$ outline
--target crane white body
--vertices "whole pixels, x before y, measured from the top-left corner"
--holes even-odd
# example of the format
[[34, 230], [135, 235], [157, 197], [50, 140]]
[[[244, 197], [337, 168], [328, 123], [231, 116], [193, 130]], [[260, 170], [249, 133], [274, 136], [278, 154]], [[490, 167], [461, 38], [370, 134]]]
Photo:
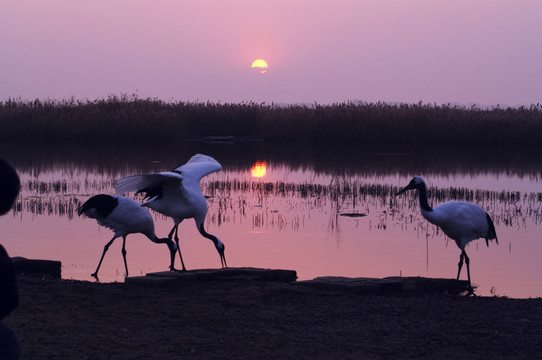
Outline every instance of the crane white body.
[[154, 222], [149, 212], [133, 199], [119, 196], [112, 196], [112, 198], [117, 199], [118, 205], [113, 208], [111, 213], [105, 217], [100, 216], [96, 208], [90, 208], [84, 213], [87, 217], [96, 219], [97, 223], [112, 230], [117, 237], [135, 233], [141, 233], [150, 239], [154, 238]]
[[468, 243], [479, 238], [484, 238], [490, 233], [490, 226], [486, 218], [487, 212], [482, 208], [475, 204], [462, 201], [449, 201], [436, 207], [431, 211], [421, 209], [422, 215], [431, 223], [440, 227], [447, 236], [456, 241], [457, 246], [463, 250]]

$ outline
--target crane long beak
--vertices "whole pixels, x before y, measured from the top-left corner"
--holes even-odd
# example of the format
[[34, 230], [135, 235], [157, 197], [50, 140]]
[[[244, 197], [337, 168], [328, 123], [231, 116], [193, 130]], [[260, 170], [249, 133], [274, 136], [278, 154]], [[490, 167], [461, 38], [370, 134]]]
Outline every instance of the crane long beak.
[[395, 196], [399, 196], [400, 195], [406, 191], [410, 190], [411, 189], [407, 186], [406, 186], [400, 190], [399, 191], [396, 195], [395, 193]]
[[409, 184], [400, 190], [399, 191], [395, 196], [399, 196], [400, 195], [406, 191], [414, 189], [416, 189], [416, 185], [412, 183]]

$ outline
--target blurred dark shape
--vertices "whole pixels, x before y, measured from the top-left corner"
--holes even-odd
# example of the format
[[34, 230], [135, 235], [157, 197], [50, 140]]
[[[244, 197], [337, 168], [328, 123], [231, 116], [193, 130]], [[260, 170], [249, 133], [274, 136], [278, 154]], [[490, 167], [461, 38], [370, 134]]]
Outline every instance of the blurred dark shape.
[[16, 172], [4, 159], [0, 159], [0, 215], [7, 213], [12, 207], [14, 202], [18, 195], [20, 187], [20, 183], [19, 178]]
[[[11, 311], [17, 307], [19, 303], [17, 283], [14, 270], [14, 266], [4, 247], [0, 244], [0, 321], [2, 321]], [[4, 160], [0, 158], [0, 216], [9, 211], [18, 195], [20, 187], [19, 177], [13, 168]], [[0, 322], [0, 359], [18, 359], [20, 354], [20, 346], [17, 336], [7, 324]]]
[[19, 303], [17, 283], [15, 276], [13, 263], [2, 245], [0, 245], [0, 331], [0, 359], [18, 359], [20, 354], [20, 346], [17, 336], [10, 326], [4, 323], [3, 320], [9, 313], [17, 307]]
[[0, 291], [3, 296], [0, 296], [0, 320], [3, 320], [11, 311], [17, 307], [19, 302], [18, 297], [18, 292], [13, 263], [9, 257], [4, 247], [0, 244]]

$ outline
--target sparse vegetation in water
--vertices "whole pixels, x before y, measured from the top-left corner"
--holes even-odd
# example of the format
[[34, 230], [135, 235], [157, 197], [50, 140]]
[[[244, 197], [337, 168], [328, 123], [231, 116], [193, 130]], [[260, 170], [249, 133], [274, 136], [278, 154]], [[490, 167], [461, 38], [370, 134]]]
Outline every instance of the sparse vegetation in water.
[[[394, 196], [401, 188], [392, 185], [369, 183], [357, 181], [345, 181], [322, 184], [283, 182], [240, 181], [236, 179], [202, 181], [203, 192], [209, 196], [209, 222], [216, 223], [227, 222], [229, 217], [236, 212], [244, 217], [253, 216], [250, 207], [262, 208], [262, 203], [274, 198], [277, 202], [270, 209], [270, 213], [277, 213], [285, 223], [294, 223], [300, 206], [305, 212], [315, 209], [327, 208], [331, 217], [340, 216], [354, 218], [368, 217], [370, 210], [382, 213], [382, 228], [386, 227], [386, 221], [396, 221], [403, 224], [418, 224], [422, 219], [416, 194], [398, 198]], [[91, 181], [75, 179], [58, 181], [39, 181], [22, 178], [22, 193], [13, 210], [14, 215], [21, 212], [29, 212], [35, 215], [55, 215], [73, 217], [81, 203], [93, 194], [113, 192], [113, 182], [108, 178]], [[491, 214], [496, 224], [521, 228], [528, 222], [538, 224], [542, 223], [541, 193], [506, 191], [472, 190], [460, 187], [431, 188], [431, 198], [438, 204], [451, 200], [476, 202]], [[288, 213], [295, 208], [288, 218], [283, 212]], [[263, 227], [264, 220], [256, 219]]]
[[129, 139], [147, 140], [152, 139], [199, 139], [210, 137], [237, 139], [262, 139], [266, 141], [345, 142], [362, 142], [445, 143], [528, 144], [539, 145], [542, 141], [542, 105], [538, 104], [527, 107], [495, 107], [486, 109], [474, 106], [469, 108], [455, 105], [417, 104], [360, 103], [348, 102], [325, 105], [281, 105], [261, 103], [165, 102], [158, 99], [141, 99], [134, 95], [123, 95], [94, 100], [42, 100], [26, 101], [15, 98], [0, 102], [0, 138], [21, 140], [48, 139], [92, 140]]

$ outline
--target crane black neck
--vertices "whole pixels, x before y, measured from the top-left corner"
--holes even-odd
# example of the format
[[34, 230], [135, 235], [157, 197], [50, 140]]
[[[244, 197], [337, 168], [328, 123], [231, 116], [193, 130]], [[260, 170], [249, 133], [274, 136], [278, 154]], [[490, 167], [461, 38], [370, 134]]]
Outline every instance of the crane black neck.
[[213, 235], [206, 232], [204, 228], [203, 224], [202, 224], [198, 226], [198, 229], [201, 235], [211, 240], [218, 249], [219, 246], [219, 241], [217, 237]]
[[166, 243], [166, 244], [170, 241], [172, 241], [168, 238], [159, 238], [155, 235], [154, 234], [154, 238], [149, 238], [155, 243]]
[[429, 205], [428, 201], [427, 192], [427, 188], [425, 183], [423, 183], [418, 187], [419, 197], [420, 207], [425, 211], [429, 212], [433, 210], [433, 208]]

